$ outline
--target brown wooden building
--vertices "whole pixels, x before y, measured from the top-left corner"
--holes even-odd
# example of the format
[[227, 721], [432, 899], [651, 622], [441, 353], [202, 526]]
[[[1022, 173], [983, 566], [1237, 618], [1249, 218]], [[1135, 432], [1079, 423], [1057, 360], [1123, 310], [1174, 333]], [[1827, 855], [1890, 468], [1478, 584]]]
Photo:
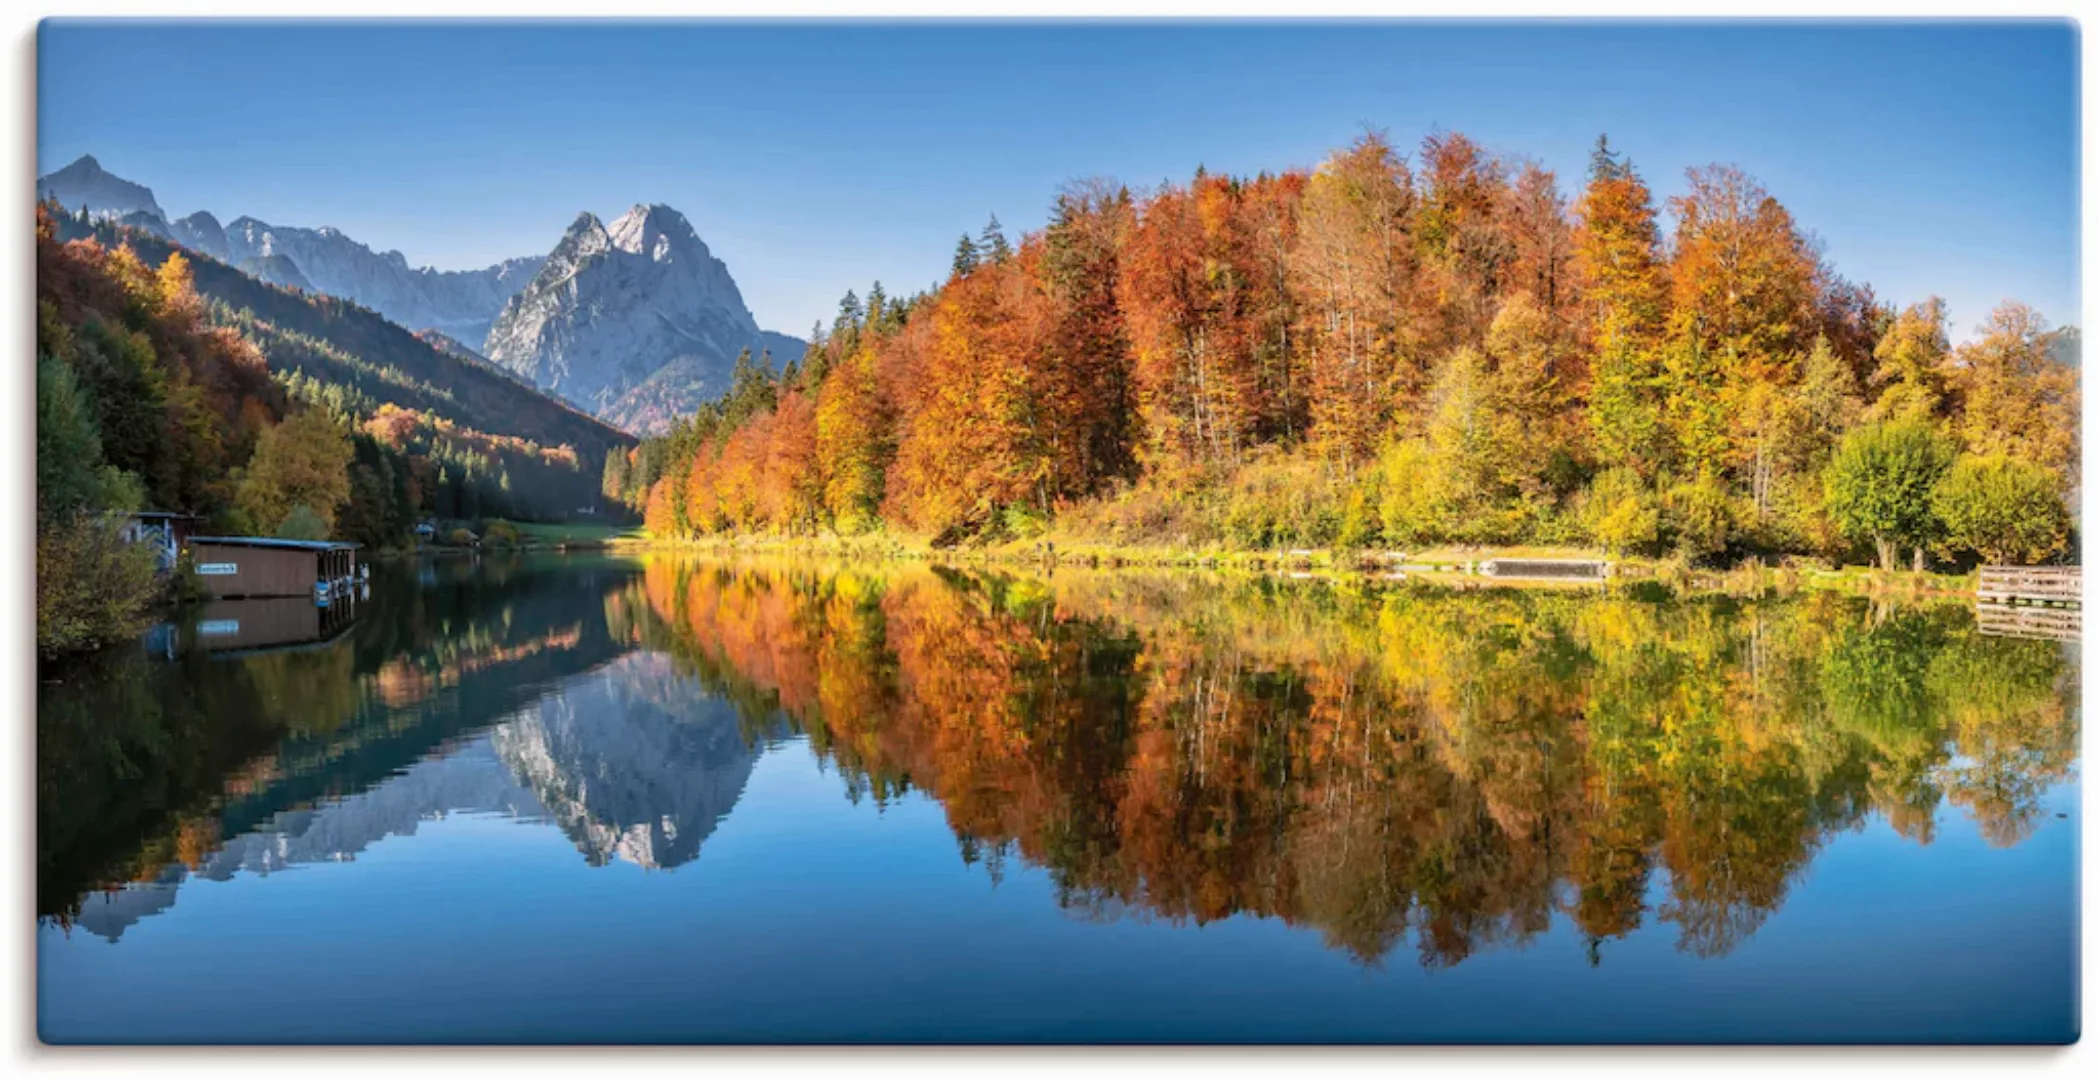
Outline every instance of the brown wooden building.
[[212, 601], [204, 606], [195, 622], [186, 628], [192, 636], [191, 647], [214, 653], [241, 653], [272, 650], [283, 647], [304, 647], [324, 645], [337, 639], [354, 621], [354, 605], [339, 603], [323, 607], [304, 597], [266, 598]]
[[339, 595], [357, 575], [356, 544], [342, 541], [311, 541], [253, 537], [191, 537], [189, 549], [195, 570], [211, 595], [216, 598], [304, 596], [324, 605], [332, 595]]

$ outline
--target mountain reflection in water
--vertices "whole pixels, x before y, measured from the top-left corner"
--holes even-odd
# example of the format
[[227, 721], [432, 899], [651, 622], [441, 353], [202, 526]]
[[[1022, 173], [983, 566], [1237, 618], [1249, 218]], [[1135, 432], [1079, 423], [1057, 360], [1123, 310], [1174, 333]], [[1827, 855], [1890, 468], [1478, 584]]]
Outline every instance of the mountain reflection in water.
[[495, 814], [558, 828], [589, 868], [619, 861], [668, 872], [698, 861], [768, 753], [815, 754], [839, 797], [881, 808], [921, 795], [936, 801], [960, 860], [994, 885], [1020, 865], [1048, 875], [1053, 902], [1080, 919], [1198, 926], [1240, 915], [1276, 919], [1373, 968], [1406, 956], [1431, 969], [1522, 946], [1559, 925], [1574, 927], [1588, 963], [1606, 962], [1612, 941], [1659, 931], [1690, 957], [1725, 957], [1776, 913], [1827, 843], [1879, 819], [1920, 847], [1957, 814], [1996, 847], [2018, 846], [2049, 819], [2048, 792], [2074, 778], [2078, 728], [2075, 647], [1978, 635], [1964, 606], [1890, 607], [1824, 593], [1755, 602], [1523, 590], [1452, 593], [1417, 586], [1062, 570], [1038, 576], [934, 566], [650, 557], [486, 560], [380, 573], [352, 628], [314, 648], [238, 655], [113, 653], [44, 687], [39, 706], [39, 911], [51, 925], [116, 941], [142, 918], [172, 909], [186, 884], [344, 861], [451, 814]]

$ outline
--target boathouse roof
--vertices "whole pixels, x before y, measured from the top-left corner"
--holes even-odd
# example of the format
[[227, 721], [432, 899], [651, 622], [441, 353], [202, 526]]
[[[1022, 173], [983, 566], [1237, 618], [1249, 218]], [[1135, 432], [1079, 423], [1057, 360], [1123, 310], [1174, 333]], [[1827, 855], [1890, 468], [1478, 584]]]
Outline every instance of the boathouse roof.
[[362, 546], [354, 542], [331, 540], [302, 540], [247, 536], [225, 537], [197, 536], [191, 538], [191, 544], [205, 544], [300, 550], [319, 552], [357, 549]]

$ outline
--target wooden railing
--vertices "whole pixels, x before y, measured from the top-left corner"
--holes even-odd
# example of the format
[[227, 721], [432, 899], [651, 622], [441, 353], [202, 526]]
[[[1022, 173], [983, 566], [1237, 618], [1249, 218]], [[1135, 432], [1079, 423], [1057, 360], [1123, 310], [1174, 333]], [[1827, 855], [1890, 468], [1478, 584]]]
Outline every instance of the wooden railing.
[[1979, 601], [1987, 603], [2076, 605], [2081, 607], [2081, 566], [2036, 567], [1986, 566], [1980, 569], [1976, 595]]

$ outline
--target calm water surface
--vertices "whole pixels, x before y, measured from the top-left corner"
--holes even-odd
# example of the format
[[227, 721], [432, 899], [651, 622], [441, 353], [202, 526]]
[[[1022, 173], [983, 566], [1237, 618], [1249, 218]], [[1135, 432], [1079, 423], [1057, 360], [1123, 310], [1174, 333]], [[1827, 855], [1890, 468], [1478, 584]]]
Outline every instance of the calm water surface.
[[1962, 605], [1893, 609], [1830, 596], [1759, 602], [1064, 572], [1034, 576], [902, 566], [546, 556], [382, 568], [354, 618], [227, 604], [63, 674], [39, 694], [39, 1026], [49, 1042], [515, 1041], [2068, 1041], [2077, 1035], [2077, 662], [2073, 645], [1979, 635]]

